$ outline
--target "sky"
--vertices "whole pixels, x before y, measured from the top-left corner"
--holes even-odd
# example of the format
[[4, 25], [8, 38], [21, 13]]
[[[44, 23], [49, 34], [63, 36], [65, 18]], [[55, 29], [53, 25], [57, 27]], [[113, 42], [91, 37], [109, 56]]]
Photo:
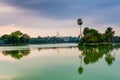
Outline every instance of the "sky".
[[79, 25], [77, 25], [77, 20], [78, 18], [82, 18], [83, 22], [82, 29], [85, 27], [94, 28], [103, 33], [107, 27], [112, 27], [113, 29], [116, 33], [115, 35], [120, 35], [120, 31], [119, 33], [120, 27], [120, 0], [0, 0], [0, 36], [4, 34], [8, 34], [14, 31], [20, 30], [21, 31], [28, 34], [32, 37], [41, 36], [56, 36], [58, 30], [61, 37], [62, 36], [78, 36], [79, 34]]

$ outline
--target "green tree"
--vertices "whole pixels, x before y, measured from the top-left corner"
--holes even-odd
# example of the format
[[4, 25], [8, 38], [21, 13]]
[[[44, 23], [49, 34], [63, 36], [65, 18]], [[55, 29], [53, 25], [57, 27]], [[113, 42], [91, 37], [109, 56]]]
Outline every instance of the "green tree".
[[84, 36], [85, 35], [89, 33], [90, 31], [91, 30], [87, 27], [85, 27], [83, 31]]
[[1, 38], [5, 43], [10, 43], [8, 41], [9, 35], [8, 34], [4, 34]]
[[9, 38], [9, 42], [12, 44], [18, 44], [19, 42], [19, 37], [16, 35], [10, 35]]
[[30, 38], [31, 37], [26, 34], [24, 34], [19, 38], [19, 42], [22, 44], [25, 44], [29, 42]]
[[99, 39], [100, 35], [97, 30], [93, 29], [90, 29], [86, 27], [83, 32], [84, 36], [83, 35], [82, 39], [85, 43], [86, 44], [95, 43], [99, 42]]
[[12, 32], [9, 37], [11, 39], [9, 39], [11, 44], [19, 44], [20, 42], [19, 43], [19, 39], [22, 35], [22, 32], [18, 31], [14, 31], [16, 32]]
[[83, 23], [82, 19], [80, 17], [77, 21], [77, 24], [80, 25], [80, 35], [78, 36], [82, 37], [82, 30], [81, 26]]
[[114, 32], [115, 33], [112, 29], [113, 28], [109, 27], [104, 31], [106, 32], [102, 34], [98, 32], [98, 31], [94, 29], [90, 29], [87, 27], [85, 27], [83, 33], [84, 35], [81, 39], [79, 43], [79, 46], [84, 45], [112, 45], [109, 43], [113, 40], [114, 36]]
[[10, 44], [25, 44], [29, 42], [30, 38], [27, 34], [23, 34], [23, 33], [19, 31], [14, 31], [16, 32], [13, 32], [9, 35], [6, 34], [2, 36], [2, 39], [5, 43]]
[[111, 41], [115, 33], [111, 27], [108, 27], [105, 31], [106, 41], [109, 42]]
[[23, 33], [18, 30], [19, 31], [12, 32], [11, 35], [14, 35], [20, 37]]

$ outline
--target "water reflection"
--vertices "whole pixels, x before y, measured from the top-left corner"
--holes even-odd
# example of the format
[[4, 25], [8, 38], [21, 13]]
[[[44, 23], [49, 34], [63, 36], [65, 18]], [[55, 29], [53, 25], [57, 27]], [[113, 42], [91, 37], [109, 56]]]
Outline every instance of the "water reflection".
[[23, 58], [23, 57], [28, 55], [29, 53], [30, 55], [30, 50], [28, 49], [26, 50], [14, 50], [6, 51], [2, 51], [2, 54], [6, 56], [10, 55], [12, 58], [19, 59]]
[[83, 73], [82, 61], [82, 55], [79, 55], [80, 61], [80, 67], [78, 69], [78, 73], [81, 74]]
[[[94, 75], [97, 75], [98, 78], [99, 74], [107, 75], [112, 72], [120, 72], [120, 71], [116, 69], [119, 68], [120, 65], [119, 65], [118, 56], [115, 57], [116, 54], [117, 56], [119, 51], [118, 52], [115, 50], [119, 50], [119, 47], [115, 46], [105, 46], [93, 47], [83, 46], [78, 48], [76, 47], [66, 47], [43, 48], [36, 47], [28, 48], [27, 49], [22, 47], [23, 48], [14, 48], [14, 51], [13, 48], [8, 49], [3, 49], [1, 58], [2, 58], [3, 54], [5, 56], [10, 56], [13, 58], [18, 60], [23, 58], [24, 56], [25, 58], [25, 59], [13, 63], [4, 61], [2, 62], [1, 60], [1, 67], [0, 67], [2, 71], [0, 73], [3, 73], [4, 75], [4, 72], [9, 75], [13, 73], [13, 75], [16, 74], [19, 76], [14, 75], [19, 79], [16, 80], [21, 80], [21, 78], [25, 78], [27, 80], [34, 80], [35, 77], [39, 78], [36, 80], [46, 80], [50, 79], [51, 80], [55, 80], [59, 78], [59, 80], [71, 80], [68, 78], [72, 78], [69, 76], [73, 76], [75, 79], [79, 80], [79, 78], [80, 78], [78, 74], [82, 75], [83, 74], [85, 75], [81, 77], [87, 78], [88, 77], [89, 79], [82, 79], [85, 80], [89, 80], [91, 76], [94, 77]], [[9, 70], [8, 71], [8, 67], [6, 67], [6, 65], [10, 65], [11, 66]], [[63, 79], [64, 77], [59, 77], [60, 74], [63, 74], [60, 76], [64, 76], [65, 75], [65, 79]], [[116, 64], [113, 65], [116, 67], [111, 67], [114, 62]], [[54, 75], [58, 76], [54, 79]], [[9, 58], [10, 57], [5, 57], [5, 59]], [[103, 73], [105, 73], [104, 70], [106, 70], [106, 74]], [[118, 61], [118, 64], [116, 63], [115, 62], [115, 59], [117, 63]], [[10, 80], [14, 80], [16, 79], [12, 79]], [[98, 80], [102, 80], [104, 79], [100, 79]], [[110, 69], [108, 69], [109, 67], [110, 66]], [[110, 65], [109, 66], [105, 66], [108, 65]], [[109, 75], [110, 76], [113, 74]], [[43, 79], [46, 78], [48, 79]], [[29, 70], [29, 74], [28, 72]], [[96, 63], [98, 64], [95, 64]], [[110, 70], [112, 71], [109, 71]], [[117, 71], [114, 71], [115, 70]], [[0, 79], [1, 80], [1, 77]]]
[[110, 55], [112, 54], [110, 52], [106, 54], [105, 60], [109, 66], [110, 65], [114, 63], [113, 62], [115, 59], [115, 52], [114, 55]]
[[113, 63], [114, 60], [115, 62], [115, 51], [114, 54], [112, 54], [113, 52], [112, 53], [113, 49], [117, 49], [120, 47], [118, 46], [90, 46], [92, 47], [88, 46], [82, 46], [80, 47], [79, 48], [79, 49], [81, 52], [80, 56], [79, 54], [80, 62], [80, 67], [78, 69], [79, 74], [82, 74], [83, 73], [83, 69], [82, 62], [83, 61], [85, 65], [93, 64], [94, 63], [98, 62], [99, 59], [103, 58], [105, 62], [109, 65], [112, 65]]
[[[74, 49], [78, 47], [51, 47], [49, 48], [38, 48], [38, 52], [39, 52], [43, 50], [47, 51], [46, 52], [50, 50], [54, 50], [54, 52], [58, 57], [60, 55], [61, 51], [66, 50], [71, 50], [71, 52], [73, 48]], [[65, 51], [64, 54], [66, 53]]]

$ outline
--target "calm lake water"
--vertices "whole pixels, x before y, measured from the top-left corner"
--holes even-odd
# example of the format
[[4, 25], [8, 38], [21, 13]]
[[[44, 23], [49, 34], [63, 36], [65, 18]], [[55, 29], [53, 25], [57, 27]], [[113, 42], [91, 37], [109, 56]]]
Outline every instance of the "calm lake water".
[[0, 47], [0, 80], [120, 80], [120, 48], [115, 46], [115, 47], [110, 46], [102, 47], [79, 47], [81, 48], [76, 47], [76, 44], [48, 44], [46, 45], [39, 45], [19, 46], [15, 46], [9, 47], [11, 46], [4, 46]]

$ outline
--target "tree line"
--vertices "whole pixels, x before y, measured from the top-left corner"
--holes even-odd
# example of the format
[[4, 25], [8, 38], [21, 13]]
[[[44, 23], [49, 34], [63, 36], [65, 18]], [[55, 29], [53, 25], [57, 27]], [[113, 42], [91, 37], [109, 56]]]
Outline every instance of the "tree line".
[[16, 32], [12, 32], [11, 34], [5, 34], [0, 37], [0, 41], [3, 41], [6, 45], [9, 44], [13, 45], [26, 44], [42, 44], [57, 43], [78, 43], [80, 39], [77, 37], [68, 36], [64, 37], [58, 37], [54, 36], [48, 37], [50, 36], [46, 37], [39, 37], [41, 36], [36, 37], [32, 38], [34, 37], [30, 38], [31, 37], [27, 34], [23, 33], [20, 31], [14, 31]]
[[48, 37], [50, 36], [46, 37], [42, 37], [38, 36], [37, 38], [31, 38], [29, 42], [31, 44], [46, 44], [59, 43], [78, 43], [80, 39], [77, 37], [68, 36], [66, 37], [55, 37], [57, 36]]

